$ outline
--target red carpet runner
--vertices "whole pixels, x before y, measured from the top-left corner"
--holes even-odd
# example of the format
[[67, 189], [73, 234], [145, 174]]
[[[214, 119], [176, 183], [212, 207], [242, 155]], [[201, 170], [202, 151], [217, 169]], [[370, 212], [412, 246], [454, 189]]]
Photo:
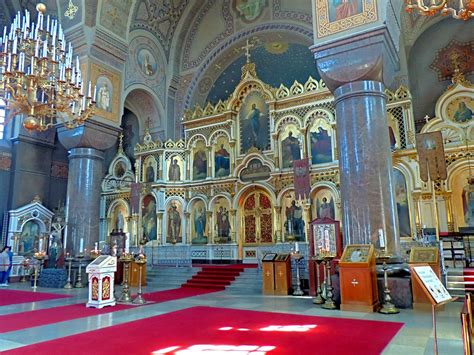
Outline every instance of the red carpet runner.
[[212, 265], [208, 266], [203, 266], [201, 271], [200, 271], [184, 284], [181, 286], [188, 288], [205, 288], [215, 290], [224, 290], [227, 286], [231, 284], [240, 273], [244, 271], [244, 266], [240, 265], [223, 265], [215, 266]]
[[[77, 304], [17, 313], [6, 315], [0, 315], [0, 333], [13, 331], [40, 326], [66, 321], [119, 311], [132, 308], [137, 306], [119, 304], [113, 307], [106, 307], [101, 309], [91, 308], [87, 308], [84, 303]], [[170, 290], [148, 293], [144, 295], [145, 299], [149, 302], [158, 303], [185, 298], [213, 292], [216, 290], [202, 289], [195, 289], [179, 288]]]
[[[202, 354], [220, 350], [219, 354], [231, 353], [261, 355], [292, 354], [365, 355], [380, 354], [403, 325], [402, 323], [307, 316], [207, 307], [195, 307], [149, 318], [32, 345], [5, 352], [10, 354], [51, 354], [53, 350], [55, 354], [152, 354]], [[80, 345], [72, 347], [72, 343]]]
[[33, 292], [14, 290], [0, 289], [0, 306], [3, 306], [16, 304], [34, 302], [56, 299], [71, 297], [68, 295], [61, 295], [49, 293]]

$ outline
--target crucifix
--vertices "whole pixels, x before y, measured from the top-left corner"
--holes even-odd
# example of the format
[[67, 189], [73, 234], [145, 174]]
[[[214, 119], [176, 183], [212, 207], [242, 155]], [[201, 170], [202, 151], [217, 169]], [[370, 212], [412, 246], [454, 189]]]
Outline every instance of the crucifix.
[[245, 50], [246, 62], [248, 65], [250, 62], [250, 57], [251, 57], [250, 53], [250, 49], [254, 47], [256, 45], [250, 43], [249, 39], [246, 40], [246, 45], [242, 47], [241, 48]]

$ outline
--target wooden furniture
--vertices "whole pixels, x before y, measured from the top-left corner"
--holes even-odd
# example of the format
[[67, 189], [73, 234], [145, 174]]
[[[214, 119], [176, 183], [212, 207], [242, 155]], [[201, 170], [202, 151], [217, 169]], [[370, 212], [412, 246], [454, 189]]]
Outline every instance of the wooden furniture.
[[[315, 296], [317, 286], [316, 279], [318, 263], [315, 259], [319, 256], [321, 249], [325, 248], [324, 233], [326, 229], [329, 233], [329, 245], [336, 257], [332, 262], [331, 269], [333, 274], [335, 273], [337, 264], [342, 253], [342, 236], [340, 232], [340, 222], [329, 218], [319, 218], [310, 222], [309, 257], [308, 264], [309, 276], [310, 292], [309, 290], [310, 295]], [[325, 270], [324, 265], [319, 264], [320, 272], [320, 278], [319, 283], [323, 282]]]
[[[410, 267], [418, 265], [429, 265], [433, 270], [439, 279], [441, 274], [440, 269], [440, 265], [439, 252], [437, 247], [414, 247], [411, 249], [409, 263]], [[424, 309], [431, 308], [431, 304], [430, 299], [426, 296], [425, 292], [420, 285], [415, 279], [414, 273], [411, 273], [411, 283], [413, 299], [413, 309]]]
[[373, 245], [348, 245], [343, 252], [339, 265], [340, 279], [341, 301], [341, 310], [350, 311], [375, 312], [379, 306], [377, 280], [376, 273], [376, 259]]
[[86, 267], [86, 272], [88, 273], [89, 287], [89, 294], [88, 301], [86, 305], [88, 307], [102, 308], [106, 306], [115, 306], [116, 302], [114, 295], [114, 273], [117, 268], [117, 259], [118, 258], [106, 255], [100, 255]]
[[275, 287], [275, 269], [274, 260], [277, 256], [277, 253], [266, 253], [262, 259], [262, 291], [264, 295], [274, 295]]
[[[138, 287], [139, 273], [139, 265], [133, 261], [130, 265], [130, 273], [129, 286], [132, 287]], [[142, 266], [142, 286], [146, 286], [146, 264]]]
[[292, 287], [291, 255], [289, 254], [278, 254], [274, 260], [275, 270], [275, 288], [274, 295], [287, 295], [291, 293]]

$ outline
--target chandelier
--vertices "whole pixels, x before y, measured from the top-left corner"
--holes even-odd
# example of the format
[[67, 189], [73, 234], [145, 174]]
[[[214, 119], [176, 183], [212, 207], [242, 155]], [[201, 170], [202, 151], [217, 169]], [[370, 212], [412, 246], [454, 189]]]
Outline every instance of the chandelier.
[[41, 3], [36, 6], [37, 14], [36, 24], [30, 20], [30, 12], [26, 9], [23, 16], [18, 12], [9, 30], [5, 26], [0, 42], [0, 95], [4, 100], [9, 111], [9, 119], [18, 115], [23, 116], [23, 126], [30, 131], [44, 131], [59, 123], [70, 129], [82, 124], [93, 115], [96, 95], [96, 88], [93, 95], [90, 81], [87, 90], [84, 84], [78, 58], [74, 62], [71, 42], [67, 43], [61, 26], [57, 20], [44, 15], [47, 7]]
[[[456, 19], [468, 20], [474, 17], [474, 0], [405, 0], [406, 4], [405, 10], [409, 13], [416, 9], [419, 14], [424, 16], [447, 15], [451, 14], [452, 17]], [[457, 2], [457, 8], [455, 5]]]

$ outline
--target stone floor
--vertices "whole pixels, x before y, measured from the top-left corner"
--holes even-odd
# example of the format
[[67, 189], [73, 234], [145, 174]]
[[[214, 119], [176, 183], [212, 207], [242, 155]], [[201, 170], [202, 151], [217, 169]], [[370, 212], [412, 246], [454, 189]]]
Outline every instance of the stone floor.
[[[277, 296], [263, 296], [258, 294], [244, 295], [237, 295], [225, 291], [216, 293], [172, 301], [120, 311], [108, 314], [37, 327], [24, 330], [0, 334], [0, 351], [88, 331], [171, 312], [189, 307], [201, 305], [273, 312], [280, 312], [310, 315], [377, 320], [398, 321], [406, 324], [386, 348], [383, 354], [402, 354], [406, 355], [433, 354], [433, 336], [431, 312], [408, 310], [402, 310], [398, 315], [384, 315], [376, 313], [368, 313], [333, 311], [325, 310], [313, 305], [309, 297]], [[446, 306], [444, 310], [437, 312], [437, 322], [439, 354], [447, 354], [452, 355], [463, 354], [463, 346], [461, 338], [460, 311], [463, 303], [456, 302]], [[38, 288], [39, 292], [51, 292], [65, 294], [72, 294], [71, 298], [0, 307], [0, 315], [8, 314], [76, 303], [87, 300], [87, 289], [75, 289], [71, 290]], [[8, 287], [12, 289], [32, 290], [26, 284], [15, 283]], [[146, 289], [146, 293], [161, 289]]]

